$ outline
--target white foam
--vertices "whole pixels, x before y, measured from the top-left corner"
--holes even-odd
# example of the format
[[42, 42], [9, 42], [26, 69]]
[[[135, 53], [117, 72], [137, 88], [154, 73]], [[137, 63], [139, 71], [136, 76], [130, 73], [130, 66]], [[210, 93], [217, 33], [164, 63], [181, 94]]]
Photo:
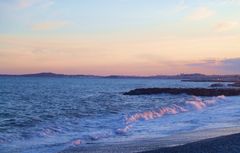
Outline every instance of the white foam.
[[188, 110], [182, 107], [175, 104], [169, 107], [163, 107], [157, 110], [148, 111], [137, 113], [134, 114], [126, 118], [126, 124], [127, 124], [139, 121], [140, 120], [150, 120], [154, 119], [159, 118], [165, 115], [176, 115], [176, 114], [188, 111]]

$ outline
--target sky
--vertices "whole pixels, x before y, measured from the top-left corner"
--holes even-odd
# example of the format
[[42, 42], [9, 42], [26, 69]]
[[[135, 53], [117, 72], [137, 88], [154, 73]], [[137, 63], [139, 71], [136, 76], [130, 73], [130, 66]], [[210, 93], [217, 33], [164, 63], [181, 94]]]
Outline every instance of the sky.
[[240, 74], [240, 0], [0, 0], [0, 74], [19, 74], [43, 72], [51, 72], [69, 74], [119, 75], [142, 75], [140, 76], [166, 74], [193, 73], [216, 74]]

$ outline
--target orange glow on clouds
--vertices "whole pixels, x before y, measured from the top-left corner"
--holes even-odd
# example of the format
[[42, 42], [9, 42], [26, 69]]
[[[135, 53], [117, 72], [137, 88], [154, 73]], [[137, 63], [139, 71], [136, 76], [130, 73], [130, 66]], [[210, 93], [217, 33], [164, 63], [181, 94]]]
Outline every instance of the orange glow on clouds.
[[[225, 57], [232, 58], [237, 57], [239, 53], [240, 44], [238, 43], [239, 37], [218, 37], [188, 38], [183, 39], [175, 37], [171, 38], [161, 38], [153, 40], [144, 40], [134, 41], [128, 40], [124, 41], [112, 40], [90, 40], [57, 38], [53, 39], [43, 38], [34, 39], [25, 37], [0, 37], [1, 44], [6, 44], [0, 47], [4, 50], [0, 58], [1, 66], [0, 65], [1, 70], [11, 73], [25, 73], [41, 71], [50, 71], [62, 73], [79, 74], [94, 74], [103, 75], [114, 74], [137, 75], [173, 74], [182, 72], [189, 73], [193, 72], [212, 73], [218, 73], [218, 71], [214, 71], [205, 67], [196, 68], [187, 66], [190, 63], [206, 59], [224, 59]], [[233, 49], [229, 51], [229, 47], [230, 45]]]
[[226, 0], [221, 2], [213, 1], [177, 1], [138, 1], [134, 0], [124, 1], [75, 1], [39, 0], [18, 0], [14, 1], [0, 1], [0, 73], [22, 73], [51, 72], [73, 74], [85, 74], [108, 75], [112, 74], [131, 75], [155, 75], [160, 74], [197, 73], [217, 74], [215, 73], [228, 74], [233, 74], [240, 73], [240, 70], [237, 65], [240, 65], [240, 37], [239, 2]]

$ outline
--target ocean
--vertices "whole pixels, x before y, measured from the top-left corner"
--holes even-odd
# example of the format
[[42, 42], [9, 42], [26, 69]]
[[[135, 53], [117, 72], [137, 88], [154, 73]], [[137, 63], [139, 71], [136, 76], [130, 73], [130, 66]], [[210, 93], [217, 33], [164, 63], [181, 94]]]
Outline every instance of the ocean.
[[0, 153], [56, 153], [70, 147], [78, 147], [97, 144], [115, 144], [128, 141], [133, 141], [141, 139], [149, 139], [169, 136], [180, 133], [214, 129], [217, 128], [240, 127], [240, 96], [224, 97], [226, 96], [208, 97], [198, 97], [184, 94], [180, 95], [171, 95], [167, 94], [153, 95], [129, 96], [123, 95], [123, 93], [136, 88], [161, 87], [207, 87], [212, 83], [208, 82], [182, 82], [178, 80], [148, 79], [95, 78], [79, 77], [0, 77]]

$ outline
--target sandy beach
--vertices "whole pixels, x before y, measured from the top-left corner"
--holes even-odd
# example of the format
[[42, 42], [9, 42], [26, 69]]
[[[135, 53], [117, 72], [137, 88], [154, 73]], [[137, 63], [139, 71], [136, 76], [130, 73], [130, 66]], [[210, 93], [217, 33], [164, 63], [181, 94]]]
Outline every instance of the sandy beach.
[[202, 130], [191, 133], [183, 133], [175, 135], [170, 137], [158, 138], [150, 139], [152, 140], [145, 139], [128, 142], [115, 143], [109, 144], [90, 144], [74, 147], [72, 147], [58, 153], [100, 153], [126, 153], [124, 152], [133, 153], [139, 152], [148, 153], [206, 153], [240, 153], [240, 127], [235, 127], [233, 128], [226, 128], [206, 130]]
[[187, 144], [185, 145], [173, 147], [168, 147], [150, 151], [142, 152], [145, 153], [194, 153], [192, 152], [197, 153], [239, 153], [240, 151], [240, 133], [238, 134], [236, 134], [225, 136], [214, 138], [204, 140]]

